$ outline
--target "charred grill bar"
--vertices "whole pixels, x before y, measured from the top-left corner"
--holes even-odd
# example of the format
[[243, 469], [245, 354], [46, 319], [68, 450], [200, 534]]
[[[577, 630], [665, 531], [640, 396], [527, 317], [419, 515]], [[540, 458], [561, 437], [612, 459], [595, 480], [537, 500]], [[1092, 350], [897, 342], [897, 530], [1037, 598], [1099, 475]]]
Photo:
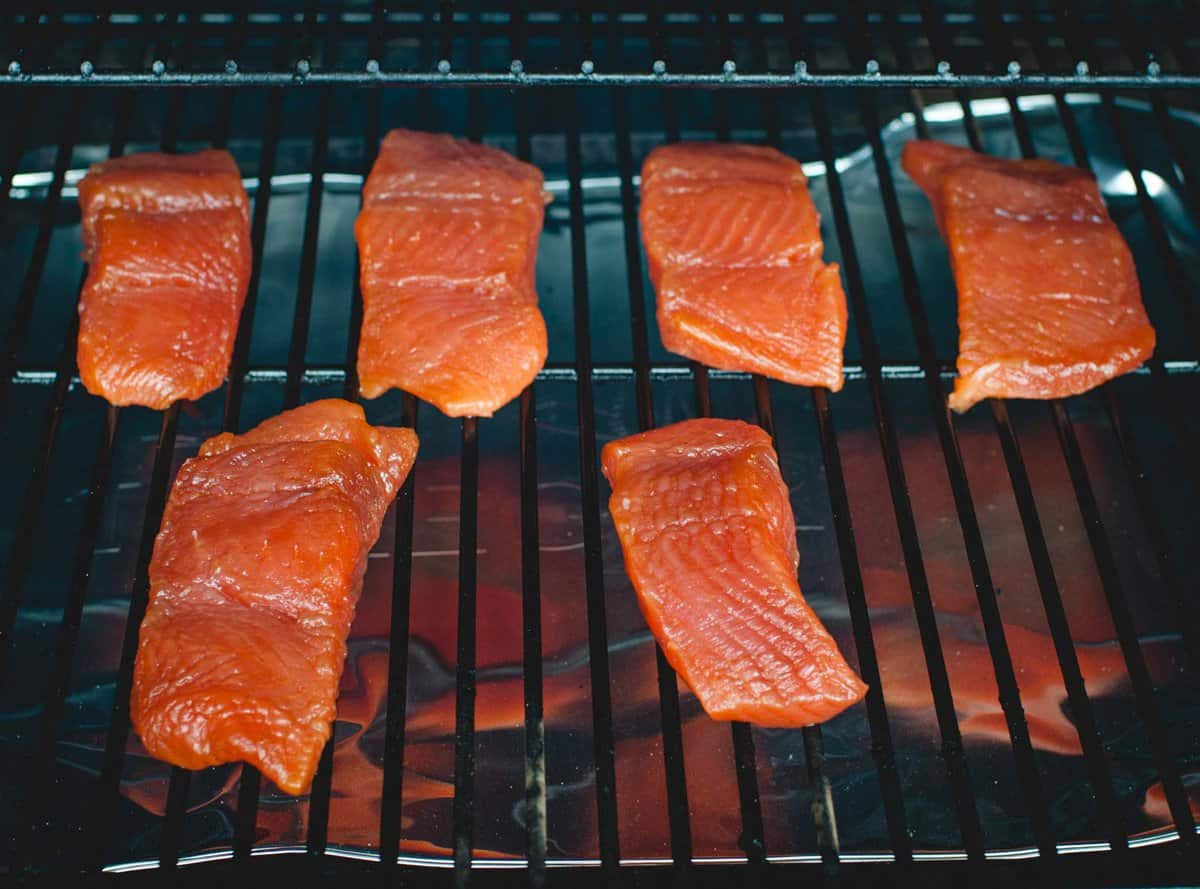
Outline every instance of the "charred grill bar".
[[[688, 885], [810, 878], [852, 885], [899, 876], [951, 885], [967, 876], [1093, 886], [1179, 880], [1197, 873], [1200, 753], [1173, 724], [1196, 718], [1200, 624], [1186, 545], [1197, 537], [1162, 509], [1164, 485], [1200, 493], [1196, 446], [1198, 273], [1165, 216], [1158, 183], [1178, 183], [1183, 216], [1199, 226], [1192, 111], [1200, 97], [1200, 19], [1183, 3], [1059, 6], [1030, 1], [745, 8], [743, 4], [631, 8], [531, 3], [277, 4], [249, 11], [7, 12], [0, 33], [0, 99], [13, 129], [0, 158], [0, 222], [9, 264], [0, 383], [8, 488], [0, 609], [0, 715], [32, 725], [2, 740], [25, 757], [15, 792], [7, 791], [0, 875], [54, 878], [140, 864], [128, 881], [259, 880], [272, 873], [372, 876], [424, 885], [440, 879], [431, 864], [453, 867], [455, 883], [615, 885], [627, 878], [655, 880], [669, 862]], [[445, 850], [422, 858], [407, 848], [406, 779], [430, 780], [414, 762], [410, 720], [428, 653], [411, 641], [421, 463], [399, 494], [388, 541], [390, 610], [379, 748], [378, 830], [357, 850], [332, 839], [336, 734], [301, 813], [300, 855], [265, 855], [279, 805], [248, 766], [233, 777], [220, 827], [199, 845], [190, 831], [199, 777], [164, 769], [155, 826], [137, 837], [115, 826], [138, 786], [131, 769], [128, 697], [152, 545], [175, 467], [193, 452], [194, 407], [180, 404], [159, 415], [156, 441], [140, 467], [128, 455], [130, 428], [148, 429], [144, 412], [102, 407], [78, 391], [73, 310], [52, 330], [41, 313], [57, 229], [68, 225], [80, 158], [147, 147], [239, 143], [257, 161], [252, 280], [215, 430], [241, 427], [248, 386], [270, 389], [276, 409], [301, 403], [322, 385], [358, 397], [354, 366], [361, 301], [354, 264], [343, 365], [312, 362], [311, 341], [326, 323], [318, 271], [327, 250], [353, 255], [353, 242], [324, 243], [339, 179], [368, 174], [382, 133], [394, 126], [457, 130], [562, 169], [556, 203], [570, 290], [540, 289], [567, 331], [538, 382], [523, 393], [509, 420], [462, 420], [449, 453], [457, 462], [457, 548]], [[877, 625], [855, 526], [845, 413], [825, 390], [812, 390], [813, 451], [819, 458], [849, 631], [868, 693], [858, 747], [871, 753], [870, 804], [886, 847], [870, 853], [838, 844], [849, 796], [826, 730], [806, 729], [784, 748], [773, 735], [736, 723], [728, 736], [737, 855], [710, 855], [700, 848], [695, 821], [710, 791], [689, 769], [688, 706], [660, 650], [654, 656], [655, 756], [659, 757], [662, 861], [643, 861], [625, 850], [637, 801], [622, 800], [621, 661], [625, 630], [611, 618], [613, 591], [597, 455], [620, 410], [636, 431], [683, 415], [720, 413], [725, 385], [787, 453], [798, 433], [782, 413], [779, 385], [657, 357], [637, 226], [637, 164], [651, 143], [686, 138], [742, 139], [780, 145], [807, 132], [827, 190], [826, 242], [839, 250], [861, 363], [847, 363], [879, 462], [917, 639], [912, 655], [928, 673], [930, 723], [959, 845], [936, 850], [921, 841], [921, 786], [912, 784]], [[959, 138], [932, 123], [926, 109], [949, 99], [971, 147], [986, 147], [977, 100], [1000, 96], [1020, 155], [1038, 155], [1038, 134], [1023, 96], [1050, 91], [1055, 125], [1075, 163], [1112, 177], [1068, 93], [1096, 93], [1142, 237], [1138, 271], [1169, 288], [1187, 348], [1157, 355], [1136, 381], [1147, 407], [1116, 381], [1094, 396], [1048, 405], [1036, 439], [1026, 412], [990, 403], [991, 442], [1019, 520], [1020, 558], [1029, 562], [1078, 752], [1079, 788], [1095, 805], [1088, 843], [1063, 838], [1031, 722], [1026, 676], [1002, 615], [1001, 574], [962, 443], [968, 421], [948, 414], [943, 397], [953, 356], [939, 351], [936, 314], [914, 250], [884, 125], [905, 112], [916, 136]], [[906, 446], [917, 416], [945, 474], [949, 522], [964, 560], [998, 701], [1000, 731], [1030, 842], [1019, 848], [992, 845], [980, 785], [990, 777], [967, 748], [948, 646]], [[514, 792], [524, 840], [508, 860], [480, 856], [478, 820], [490, 811], [477, 707], [485, 682], [482, 641], [489, 631], [487, 441], [505, 431], [516, 471], [520, 689]], [[577, 440], [580, 656], [586, 661], [586, 720], [571, 748], [585, 763], [591, 809], [569, 827], [589, 831], [589, 856], [557, 852], [552, 796], [569, 791], [548, 774], [562, 730], [550, 730], [553, 626], [546, 604], [561, 576], [544, 567], [545, 506], [539, 485], [558, 457], [540, 442], [539, 408], [561, 420], [565, 396]], [[56, 765], [85, 664], [89, 596], [126, 470], [139, 473], [135, 536], [114, 554], [128, 570], [107, 702], [77, 813], [66, 813]], [[1063, 575], [1037, 469], [1061, 460], [1129, 687], [1133, 727], [1145, 745], [1116, 752], [1069, 619], [1072, 582]], [[763, 772], [783, 751], [802, 762], [813, 825], [771, 823]], [[40, 590], [62, 506], [62, 464], [84, 450], [62, 589]], [[1153, 832], [1131, 832], [1128, 790], [1114, 784], [1125, 756], [1161, 788], [1166, 822]], [[867, 281], [871, 262], [894, 262], [913, 347], [903, 352]], [[1152, 594], [1172, 616], [1182, 656], [1165, 682], [1137, 606]], [[847, 178], [854, 134], [876, 183], [883, 228], [864, 235]], [[269, 251], [269, 224], [298, 180], [305, 190], [302, 237]], [[588, 193], [610, 168], [613, 238], [601, 239]], [[605, 312], [621, 302], [628, 313], [628, 360], [611, 361]], [[1146, 537], [1145, 590], [1117, 550], [1132, 533]], [[1110, 438], [1121, 479], [1114, 484], [1088, 449], [1097, 428]], [[779, 852], [768, 837], [814, 830], [814, 853]], [[623, 264], [625, 291], [616, 302], [594, 283], [606, 264]], [[283, 325], [280, 358], [258, 361], [253, 339]], [[417, 426], [418, 401], [404, 394], [394, 400], [397, 422]], [[347, 104], [363, 106], [364, 124], [347, 137], [339, 124]], [[292, 287], [291, 319], [272, 317], [280, 285]], [[897, 403], [898, 380], [912, 380], [921, 409]], [[466, 92], [461, 117], [439, 109], [439, 97]], [[609, 405], [615, 379], [633, 394], [631, 409]], [[1136, 132], [1126, 116], [1130, 98], [1150, 108]], [[30, 610], [49, 610], [47, 642], [31, 626]], [[1165, 452], [1183, 477], [1166, 479], [1154, 456]], [[387, 102], [393, 90], [413, 99], [408, 117]], [[1112, 484], [1128, 486], [1132, 500], [1107, 503]], [[41, 676], [16, 675], [28, 663], [45, 663]], [[421, 411], [435, 439], [447, 426]], [[297, 180], [297, 142], [309, 146]], [[513, 113], [492, 106], [509, 90]], [[274, 279], [291, 262], [295, 284]]]

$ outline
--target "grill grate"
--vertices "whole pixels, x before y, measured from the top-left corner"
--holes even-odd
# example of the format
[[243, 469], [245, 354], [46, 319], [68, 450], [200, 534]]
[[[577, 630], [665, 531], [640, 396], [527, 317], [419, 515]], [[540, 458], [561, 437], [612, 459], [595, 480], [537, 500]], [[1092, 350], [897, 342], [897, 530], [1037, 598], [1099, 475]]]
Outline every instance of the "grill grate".
[[[902, 10], [601, 9], [567, 14], [540, 6], [279, 6], [261, 13], [10, 14], [0, 55], [11, 60], [3, 100], [16, 133], [0, 157], [0, 216], [7, 271], [0, 394], [9, 494], [0, 621], [0, 769], [18, 792], [4, 794], [2, 873], [48, 876], [155, 867], [166, 878], [257, 880], [267, 871], [427, 880], [430, 865], [452, 866], [456, 886], [475, 880], [543, 885], [564, 872], [589, 883], [654, 878], [667, 863], [689, 884], [805, 874], [831, 883], [897, 879], [892, 868], [948, 884], [968, 876], [1097, 885], [1179, 880], [1196, 871], [1199, 786], [1196, 570], [1179, 558], [1196, 540], [1189, 499], [1200, 491], [1194, 418], [1198, 392], [1196, 125], [1195, 18], [1171, 3], [1059, 10], [1035, 3], [921, 4]], [[403, 124], [492, 140], [547, 169], [555, 194], [538, 273], [552, 356], [536, 384], [496, 420], [451, 422], [400, 394], [368, 407], [377, 420], [419, 427], [424, 451], [386, 526], [361, 612], [384, 608], [378, 636], [363, 635], [348, 667], [351, 699], [374, 702], [364, 721], [342, 714], [308, 800], [288, 802], [248, 767], [195, 774], [146, 762], [130, 737], [128, 699], [151, 550], [173, 473], [199, 439], [326, 394], [359, 395], [353, 365], [361, 307], [348, 224], [383, 131]], [[871, 687], [860, 716], [790, 734], [708, 724], [647, 635], [635, 628], [596, 468], [601, 441], [688, 415], [738, 415], [757, 420], [776, 440], [800, 520], [829, 516], [803, 545], [802, 579]], [[894, 146], [911, 134], [1053, 156], [1095, 169], [1133, 246], [1161, 346], [1148, 368], [1081, 398], [1046, 406], [996, 403], [956, 419], [944, 407], [954, 330], [944, 263], [895, 169]], [[639, 242], [635, 169], [649, 145], [688, 137], [766, 141], [808, 161], [829, 251], [841, 259], [852, 320], [847, 389], [835, 398], [673, 360], [656, 340]], [[230, 146], [252, 178], [253, 275], [226, 388], [161, 414], [104, 407], [81, 391], [74, 369], [78, 275], [74, 182], [91, 159], [159, 145], [170, 151], [205, 143]], [[1025, 608], [1044, 631], [1045, 664], [1030, 664]], [[497, 501], [496, 467], [512, 473], [513, 508]], [[358, 751], [377, 771], [361, 779], [347, 751]], [[379, 655], [383, 682], [373, 690], [364, 663]], [[565, 504], [548, 497], [546, 485], [573, 486]], [[378, 783], [378, 797], [356, 795], [358, 780]], [[576, 535], [559, 547], [545, 541], [561, 527]], [[430, 531], [441, 518], [458, 525], [452, 537]], [[980, 473], [991, 471], [1008, 487], [998, 495]], [[511, 604], [513, 639], [497, 635]], [[501, 690], [521, 703], [502, 716]], [[450, 514], [430, 513], [451, 492]], [[1094, 605], [1107, 636], [1083, 611]]]

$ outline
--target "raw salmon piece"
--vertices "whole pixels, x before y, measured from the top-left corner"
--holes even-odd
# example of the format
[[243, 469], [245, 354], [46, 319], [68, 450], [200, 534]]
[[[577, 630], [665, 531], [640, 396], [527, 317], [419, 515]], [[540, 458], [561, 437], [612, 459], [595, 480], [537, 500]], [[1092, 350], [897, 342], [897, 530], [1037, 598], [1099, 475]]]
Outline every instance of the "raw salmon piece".
[[371, 547], [376, 539], [385, 513], [415, 459], [418, 443], [412, 430], [368, 426], [361, 407], [333, 398], [289, 411], [242, 435], [223, 434], [204, 443], [198, 456], [184, 463], [173, 486], [150, 564], [150, 599], [140, 633], [131, 704], [132, 723], [147, 750], [157, 758], [191, 770], [236, 761], [250, 762], [288, 794], [306, 791], [331, 730], [348, 635]]
[[769, 435], [760, 429], [739, 421], [697, 418], [609, 443], [602, 452], [602, 468], [613, 489], [609, 507], [623, 548], [626, 569], [638, 594], [641, 610], [668, 659], [713, 719], [746, 721], [769, 727], [796, 727], [825, 721], [863, 698], [866, 688], [839, 653], [835, 642], [803, 599], [797, 580], [798, 553], [793, 515]]
[[533, 294], [537, 233], [540, 229], [540, 219], [534, 220], [524, 208], [515, 209], [497, 205], [457, 206], [442, 200], [406, 201], [402, 204], [381, 204], [368, 207], [359, 213], [355, 228], [363, 274], [381, 287], [412, 279], [471, 281], [495, 277]]
[[989, 397], [1052, 399], [1084, 392], [1142, 364], [1154, 352], [1155, 336], [1142, 304], [1138, 279], [1129, 249], [1109, 215], [1094, 179], [1084, 171], [1043, 160], [1017, 161], [986, 157], [966, 149], [918, 140], [905, 145], [902, 165], [929, 198], [950, 250], [959, 299], [959, 375], [948, 404], [959, 412]]
[[162, 410], [178, 399], [195, 399], [218, 387], [225, 377], [251, 271], [251, 251], [247, 197], [231, 155], [223, 151], [207, 151], [192, 155], [135, 154], [94, 165], [79, 186], [88, 273], [81, 296], [77, 361], [85, 388], [117, 405], [140, 405]]
[[517, 159], [505, 151], [443, 134], [396, 129], [386, 135], [363, 191], [364, 204], [368, 206], [398, 198], [423, 197], [457, 202], [478, 201], [532, 206], [547, 203], [550, 197], [543, 191], [543, 176], [538, 169]]
[[546, 331], [535, 291], [536, 252], [546, 200], [540, 171], [499, 150], [443, 135], [397, 130], [388, 134], [364, 188], [364, 206], [355, 228], [360, 255], [363, 314], [357, 366], [362, 395], [371, 399], [396, 386], [428, 401], [450, 416], [489, 416], [520, 393], [536, 377], [547, 357]]
[[684, 142], [652, 151], [645, 161], [641, 173], [641, 191], [662, 186], [671, 190], [693, 190], [703, 188], [706, 183], [735, 180], [778, 184], [782, 182], [802, 186], [807, 183], [800, 162], [770, 147], [731, 143], [688, 143]]
[[[846, 306], [837, 269], [812, 263], [801, 266], [712, 268], [702, 267], [669, 270], [658, 282], [658, 317], [664, 345], [670, 351], [686, 354], [712, 367], [729, 367], [736, 362], [738, 368], [800, 385], [821, 385], [835, 391], [842, 386], [841, 359], [847, 321]], [[754, 293], [757, 309], [752, 314], [731, 303], [730, 294]], [[753, 352], [733, 352], [730, 343], [755, 342]], [[794, 360], [797, 353], [805, 355], [805, 365], [799, 368]]]
[[665, 346], [674, 352], [719, 368], [753, 372], [801, 385], [820, 385], [836, 391], [842, 387], [842, 353], [846, 330], [846, 309], [837, 266], [823, 263], [819, 219], [799, 163], [774, 149], [756, 146], [712, 143], [683, 143], [654, 149], [642, 167], [640, 220], [651, 281], [658, 295], [658, 322]]
[[235, 161], [227, 150], [203, 150], [192, 154], [176, 155], [148, 152], [114, 158], [93, 165], [78, 187], [85, 247], [91, 253], [95, 221], [106, 209], [133, 212], [164, 212], [235, 208], [243, 213], [249, 225], [249, 202]]
[[368, 311], [364, 311], [357, 369], [363, 396], [373, 399], [395, 385], [437, 406], [449, 416], [487, 416], [517, 396], [534, 379], [547, 358], [547, 336], [544, 320], [530, 291], [485, 279], [470, 281], [419, 279], [375, 288]]

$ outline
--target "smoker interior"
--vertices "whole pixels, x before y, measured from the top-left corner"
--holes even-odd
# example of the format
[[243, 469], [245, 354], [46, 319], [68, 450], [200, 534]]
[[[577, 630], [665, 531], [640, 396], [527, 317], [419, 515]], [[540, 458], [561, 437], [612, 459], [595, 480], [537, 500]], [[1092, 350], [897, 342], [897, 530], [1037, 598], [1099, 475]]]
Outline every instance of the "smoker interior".
[[[1044, 880], [1061, 886], [1176, 882], [1196, 873], [1200, 779], [1196, 523], [1200, 256], [1199, 19], [1172, 3], [1063, 11], [1040, 3], [767, 9], [666, 7], [649, 12], [444, 3], [439, 6], [277, 4], [256, 12], [10, 15], [0, 34], [9, 74], [0, 91], [11, 133], [0, 150], [0, 323], [5, 331], [0, 380], [0, 554], [0, 875], [49, 880], [82, 874], [138, 883], [314, 876], [439, 881], [512, 883], [653, 881], [673, 868], [687, 885], [742, 885], [745, 881]], [[239, 765], [191, 773], [149, 759], [128, 727], [128, 694], [151, 549], [173, 473], [205, 438], [323, 396], [357, 396], [353, 365], [359, 311], [353, 229], [360, 187], [383, 131], [399, 126], [452, 132], [507, 148], [544, 169], [553, 196], [538, 257], [538, 292], [549, 330], [550, 360], [532, 388], [492, 419], [455, 421], [399, 392], [365, 404], [371, 422], [416, 426], [422, 454], [375, 547], [351, 637], [335, 733], [310, 796], [293, 800]], [[864, 703], [819, 728], [777, 732], [710, 721], [656, 650], [625, 577], [597, 471], [598, 449], [610, 439], [703, 413], [760, 422], [775, 435], [798, 524], [801, 588], [872, 689]], [[901, 145], [916, 136], [1091, 167], [1134, 254], [1159, 348], [1146, 368], [1063, 403], [991, 402], [959, 417], [945, 412], [956, 344], [954, 280], [927, 204], [897, 166]], [[806, 163], [829, 260], [841, 263], [850, 309], [846, 387], [836, 396], [689, 364], [662, 349], [637, 231], [637, 168], [652, 146], [684, 137], [773, 143]], [[75, 185], [89, 164], [114, 152], [230, 148], [253, 198], [254, 275], [227, 386], [164, 412], [109, 408], [74, 376], [75, 307], [83, 274]]]

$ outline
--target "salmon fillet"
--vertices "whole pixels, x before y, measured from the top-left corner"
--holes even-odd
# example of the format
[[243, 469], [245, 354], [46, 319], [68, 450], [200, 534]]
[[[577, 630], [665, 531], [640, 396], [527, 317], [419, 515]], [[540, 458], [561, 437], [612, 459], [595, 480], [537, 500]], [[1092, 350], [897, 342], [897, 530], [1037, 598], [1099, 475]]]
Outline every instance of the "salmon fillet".
[[758, 427], [732, 420], [694, 419], [608, 443], [602, 454], [602, 468], [613, 489], [610, 510], [643, 614], [673, 668], [683, 677], [711, 718], [743, 721], [769, 727], [795, 727], [826, 721], [862, 698], [866, 690], [800, 592], [796, 574], [799, 558], [793, 514], [770, 437]]
[[415, 459], [419, 441], [411, 430], [369, 426], [360, 407], [335, 398], [288, 411], [241, 435], [223, 434], [204, 442], [198, 456], [184, 463], [172, 487], [150, 565], [150, 598], [140, 633], [131, 703], [132, 724], [152, 756], [191, 770], [236, 761], [250, 762], [287, 793], [300, 794], [308, 788], [331, 730], [348, 637], [370, 550], [379, 533], [383, 517]]
[[823, 263], [819, 219], [799, 163], [776, 150], [758, 146], [712, 143], [682, 143], [654, 149], [642, 168], [640, 220], [651, 280], [658, 296], [658, 323], [665, 347], [669, 350], [717, 368], [753, 372], [800, 385], [824, 386], [835, 392], [843, 386], [842, 353], [846, 334], [847, 312], [837, 266]]
[[79, 188], [85, 256], [89, 265], [79, 307], [80, 318], [77, 359], [84, 387], [116, 405], [140, 405], [162, 410], [178, 399], [194, 399], [220, 386], [226, 376], [251, 270], [251, 254], [248, 199], [233, 157], [226, 151], [209, 150], [188, 155], [142, 154], [116, 158], [92, 166]]
[[907, 142], [901, 159], [906, 172], [930, 199], [940, 229], [949, 246], [958, 293], [959, 332], [958, 378], [948, 404], [961, 413], [985, 398], [1059, 398], [1085, 392], [1144, 363], [1153, 353], [1156, 338], [1143, 306], [1132, 254], [1108, 212], [1094, 178], [1083, 170], [1044, 160], [1009, 160], [990, 157], [962, 148], [929, 141]]
[[396, 386], [424, 399], [451, 416], [489, 416], [520, 393], [536, 377], [547, 357], [546, 323], [537, 307], [534, 264], [547, 196], [540, 171], [502, 151], [445, 135], [396, 130], [388, 134], [364, 187], [363, 208], [354, 227], [360, 253], [363, 318], [358, 356], [358, 372], [362, 394], [371, 399]]

